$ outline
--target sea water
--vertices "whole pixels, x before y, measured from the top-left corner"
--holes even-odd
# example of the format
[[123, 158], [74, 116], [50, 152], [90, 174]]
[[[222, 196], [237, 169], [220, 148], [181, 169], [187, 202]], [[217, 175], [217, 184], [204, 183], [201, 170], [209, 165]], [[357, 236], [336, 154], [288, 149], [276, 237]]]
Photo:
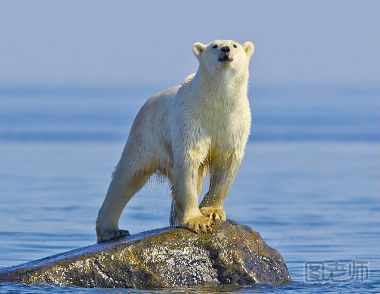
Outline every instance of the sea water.
[[[260, 86], [249, 90], [253, 116], [252, 131], [241, 168], [226, 200], [225, 207], [228, 217], [250, 226], [261, 234], [268, 244], [280, 251], [286, 262], [293, 280], [290, 285], [274, 288], [266, 286], [241, 288], [238, 292], [318, 293], [327, 292], [380, 292], [380, 88], [367, 86], [320, 85], [284, 85], [280, 86]], [[111, 174], [120, 156], [135, 115], [145, 100], [163, 86], [83, 87], [20, 87], [0, 87], [0, 267], [7, 267], [94, 243], [96, 239], [94, 227], [98, 210], [104, 198]], [[170, 206], [170, 189], [166, 182], [153, 178], [129, 203], [122, 216], [120, 226], [134, 233], [168, 225]], [[0, 285], [0, 292], [45, 293], [123, 293], [140, 291], [124, 289], [82, 289], [67, 287], [37, 286], [4, 283]]]

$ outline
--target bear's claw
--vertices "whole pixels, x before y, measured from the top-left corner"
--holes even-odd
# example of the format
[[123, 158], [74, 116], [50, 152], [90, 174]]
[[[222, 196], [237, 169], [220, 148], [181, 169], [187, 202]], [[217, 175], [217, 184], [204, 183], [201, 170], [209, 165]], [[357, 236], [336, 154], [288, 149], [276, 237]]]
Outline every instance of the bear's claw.
[[202, 214], [212, 220], [220, 220], [225, 221], [226, 219], [226, 214], [224, 210], [222, 209], [211, 207], [201, 207], [200, 210]]
[[200, 215], [192, 218], [180, 225], [180, 227], [183, 227], [188, 229], [196, 233], [202, 232], [205, 233], [212, 231], [212, 229], [214, 225], [211, 220], [211, 219], [202, 215]]
[[130, 234], [128, 230], [106, 230], [100, 232], [97, 237], [97, 241], [98, 243], [107, 241], [124, 237], [126, 236], [130, 236]]

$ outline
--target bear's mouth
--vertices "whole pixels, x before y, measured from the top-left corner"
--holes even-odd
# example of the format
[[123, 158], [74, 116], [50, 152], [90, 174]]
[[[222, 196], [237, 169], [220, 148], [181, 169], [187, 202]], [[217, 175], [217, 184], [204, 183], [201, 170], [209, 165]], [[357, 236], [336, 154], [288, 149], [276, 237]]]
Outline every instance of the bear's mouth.
[[219, 62], [224, 62], [222, 63], [227, 62], [232, 62], [233, 60], [233, 58], [226, 54], [222, 54], [224, 55], [221, 55], [218, 59]]

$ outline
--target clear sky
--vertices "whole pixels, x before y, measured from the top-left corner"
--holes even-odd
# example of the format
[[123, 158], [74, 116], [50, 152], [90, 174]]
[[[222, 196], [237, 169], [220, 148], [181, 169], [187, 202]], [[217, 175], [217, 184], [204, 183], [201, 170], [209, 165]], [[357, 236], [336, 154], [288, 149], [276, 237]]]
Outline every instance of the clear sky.
[[0, 4], [0, 85], [34, 84], [38, 85], [77, 84], [103, 85], [116, 84], [171, 84], [180, 82], [187, 74], [196, 70], [197, 62], [191, 51], [192, 44], [196, 41], [209, 42], [217, 38], [235, 39], [241, 41], [252, 40], [256, 46], [251, 71], [253, 80], [258, 83], [327, 83], [350, 84], [380, 84], [380, 0], [315, 0], [205, 1], [181, 1], [177, 0], [163, 1], [126, 1], [66, 0], [62, 1], [40, 0], [29, 1], [3, 0]]

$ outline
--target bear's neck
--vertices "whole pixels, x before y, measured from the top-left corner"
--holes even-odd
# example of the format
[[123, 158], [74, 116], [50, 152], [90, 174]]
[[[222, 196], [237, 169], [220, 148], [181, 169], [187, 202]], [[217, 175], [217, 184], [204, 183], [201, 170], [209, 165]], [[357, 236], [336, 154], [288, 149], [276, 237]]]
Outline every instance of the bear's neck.
[[226, 99], [229, 101], [239, 99], [247, 99], [248, 77], [248, 71], [233, 75], [228, 72], [222, 72], [218, 75], [211, 76], [200, 67], [192, 80], [191, 85], [193, 91], [199, 95], [194, 95], [200, 98], [198, 99], [206, 100], [209, 98], [213, 100], [217, 97], [222, 100]]

